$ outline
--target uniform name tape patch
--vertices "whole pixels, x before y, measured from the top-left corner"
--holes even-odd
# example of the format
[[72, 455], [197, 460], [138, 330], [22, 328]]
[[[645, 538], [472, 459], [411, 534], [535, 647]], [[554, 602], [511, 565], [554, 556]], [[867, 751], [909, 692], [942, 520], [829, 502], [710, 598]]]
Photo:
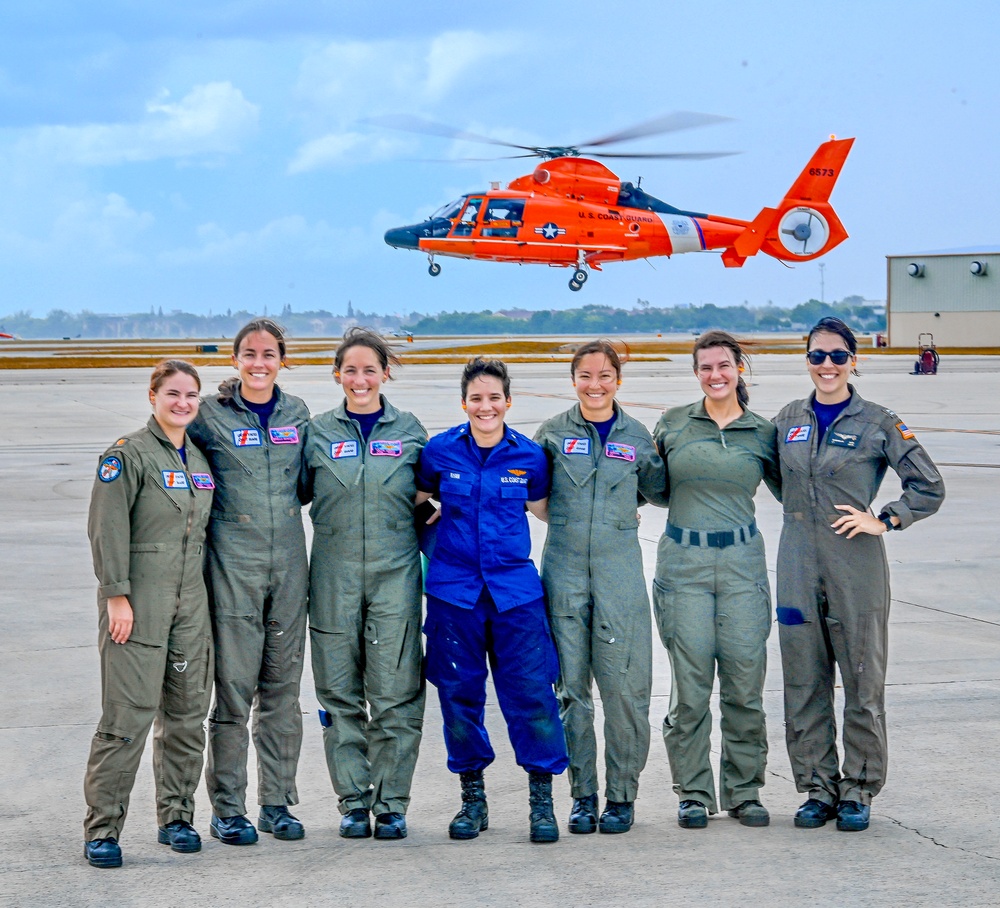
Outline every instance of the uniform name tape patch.
[[857, 448], [859, 442], [860, 436], [856, 434], [843, 433], [831, 431], [828, 438], [828, 444], [832, 446], [840, 446], [850, 448]]
[[562, 444], [562, 452], [565, 454], [590, 455], [590, 438], [564, 438]]
[[164, 489], [181, 489], [185, 490], [190, 488], [188, 483], [187, 476], [183, 471], [175, 471], [163, 470], [161, 472]]
[[249, 446], [262, 446], [262, 441], [260, 431], [255, 428], [246, 427], [238, 429], [232, 430], [233, 444], [238, 447]]
[[358, 445], [356, 440], [344, 440], [331, 443], [331, 451], [330, 455], [332, 459], [338, 459], [356, 457], [358, 456]]
[[804, 442], [810, 438], [812, 425], [804, 425], [792, 427], [786, 432], [785, 443]]

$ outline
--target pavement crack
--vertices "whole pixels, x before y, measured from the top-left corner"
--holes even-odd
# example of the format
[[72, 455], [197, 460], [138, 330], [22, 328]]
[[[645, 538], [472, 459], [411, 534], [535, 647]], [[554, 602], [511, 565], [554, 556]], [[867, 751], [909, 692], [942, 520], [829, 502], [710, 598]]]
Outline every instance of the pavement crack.
[[936, 846], [949, 850], [957, 851], [994, 861], [1000, 861], [1000, 856], [993, 855], [970, 849], [944, 843], [931, 836], [921, 832], [920, 830], [906, 825], [894, 817], [884, 814], [880, 814], [886, 819], [893, 823], [903, 830], [910, 832]]

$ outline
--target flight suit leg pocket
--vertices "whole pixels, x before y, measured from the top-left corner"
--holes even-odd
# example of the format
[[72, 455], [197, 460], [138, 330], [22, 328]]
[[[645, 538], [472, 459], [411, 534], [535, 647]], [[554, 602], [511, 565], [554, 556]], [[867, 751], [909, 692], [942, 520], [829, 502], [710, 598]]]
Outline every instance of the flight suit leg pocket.
[[676, 621], [674, 612], [676, 595], [672, 584], [667, 581], [655, 578], [653, 582], [653, 593], [652, 597], [654, 614], [660, 638], [664, 647], [669, 648], [675, 632]]

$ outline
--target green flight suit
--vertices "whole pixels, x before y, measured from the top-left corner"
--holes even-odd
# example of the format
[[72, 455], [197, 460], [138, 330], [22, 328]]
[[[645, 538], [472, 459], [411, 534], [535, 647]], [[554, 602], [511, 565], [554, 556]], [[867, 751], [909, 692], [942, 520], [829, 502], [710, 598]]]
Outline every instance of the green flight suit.
[[253, 706], [252, 728], [258, 766], [258, 803], [262, 805], [291, 805], [298, 802], [295, 778], [303, 734], [299, 694], [305, 642], [308, 566], [301, 506], [304, 494], [303, 453], [310, 415], [304, 401], [278, 390], [279, 398], [265, 430], [241, 397], [236, 379], [221, 393], [204, 398], [189, 434], [209, 458], [218, 485], [209, 528], [207, 570], [215, 643], [215, 700], [209, 719], [209, 740], [206, 783], [217, 817], [246, 815], [248, 724]]
[[415, 468], [428, 434], [415, 416], [397, 409], [382, 398], [384, 411], [365, 441], [343, 404], [313, 419], [306, 448], [307, 471], [313, 497], [310, 514], [314, 530], [311, 559], [309, 616], [312, 664], [317, 696], [323, 708], [324, 746], [329, 773], [343, 814], [357, 808], [371, 809], [377, 815], [391, 812], [406, 813], [422, 732], [425, 692], [422, 674], [421, 623], [421, 562], [413, 516], [416, 492]]
[[780, 477], [773, 424], [748, 410], [721, 431], [701, 401], [665, 412], [653, 434], [666, 465], [669, 494], [669, 522], [659, 543], [653, 600], [660, 635], [670, 657], [672, 680], [669, 710], [663, 724], [663, 734], [678, 800], [699, 800], [712, 814], [718, 811], [710, 754], [711, 717], [710, 704], [716, 670], [719, 678], [722, 745], [719, 779], [721, 810], [737, 808], [744, 800], [757, 800], [765, 779], [767, 740], [762, 696], [766, 665], [766, 644], [772, 618], [763, 539], [756, 528], [753, 497], [762, 479], [780, 500]]
[[637, 507], [647, 502], [666, 504], [664, 468], [647, 428], [614, 403], [615, 421], [603, 446], [594, 425], [584, 418], [579, 404], [541, 424], [533, 439], [546, 451], [552, 465], [552, 484], [549, 499], [549, 526], [540, 569], [561, 670], [556, 687], [570, 760], [569, 775], [573, 798], [586, 797], [599, 791], [592, 687], [596, 679], [605, 715], [606, 798], [616, 802], [633, 802], [637, 796], [639, 776], [646, 763], [650, 741], [649, 712], [651, 689], [651, 629], [650, 608], [638, 536]]
[[[798, 791], [829, 804], [846, 799], [868, 805], [885, 782], [888, 756], [884, 690], [888, 651], [889, 577], [883, 537], [860, 533], [852, 539], [837, 534], [830, 524], [846, 514], [834, 506], [846, 504], [867, 512], [890, 466], [899, 476], [904, 495], [882, 509], [899, 519], [901, 530], [936, 512], [944, 499], [943, 480], [926, 452], [895, 412], [862, 399], [852, 387], [850, 401], [817, 444], [813, 396], [788, 404], [776, 417], [784, 496], [784, 520], [777, 560], [777, 608], [784, 681], [786, 742]], [[842, 771], [837, 751], [834, 685], [836, 668], [840, 670], [844, 696]]]
[[[150, 726], [155, 722], [153, 760], [158, 825], [163, 826], [178, 820], [193, 822], [194, 796], [202, 768], [205, 739], [203, 723], [209, 707], [213, 666], [211, 625], [203, 573], [205, 533], [213, 496], [213, 484], [207, 461], [194, 445], [186, 444], [187, 466], [152, 416], [146, 427], [118, 440], [101, 458], [91, 500], [88, 528], [98, 589], [99, 646], [102, 674], [102, 715], [92, 742], [84, 789], [88, 810], [84, 824], [84, 841], [121, 836], [131, 792]], [[135, 620], [129, 640], [123, 644], [113, 643], [108, 632], [107, 600], [112, 596], [128, 596]]]

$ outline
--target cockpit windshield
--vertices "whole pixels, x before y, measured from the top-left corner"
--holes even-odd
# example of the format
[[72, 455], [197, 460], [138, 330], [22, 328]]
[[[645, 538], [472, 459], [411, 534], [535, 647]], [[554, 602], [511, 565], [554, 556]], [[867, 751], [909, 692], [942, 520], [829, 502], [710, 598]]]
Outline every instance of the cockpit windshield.
[[464, 196], [457, 200], [446, 204], [442, 206], [431, 215], [430, 219], [452, 219], [457, 218], [468, 196]]

